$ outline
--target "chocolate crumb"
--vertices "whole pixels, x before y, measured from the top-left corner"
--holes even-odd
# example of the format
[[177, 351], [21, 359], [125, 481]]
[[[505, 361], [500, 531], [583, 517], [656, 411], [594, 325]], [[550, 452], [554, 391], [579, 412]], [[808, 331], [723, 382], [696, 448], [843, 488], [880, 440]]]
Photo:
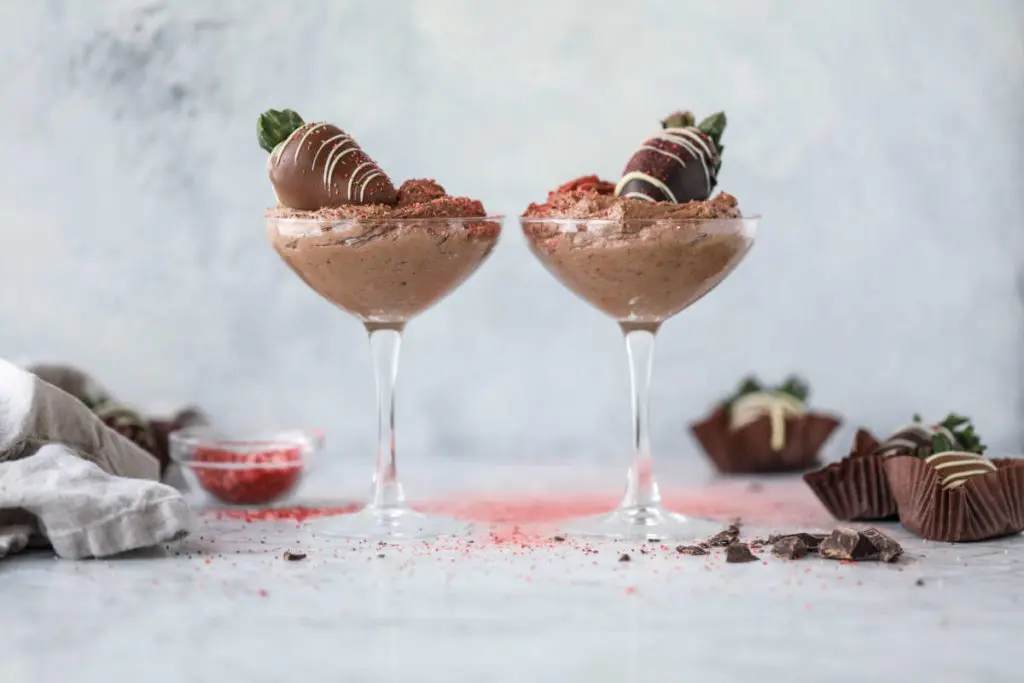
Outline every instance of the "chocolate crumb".
[[737, 541], [730, 544], [726, 547], [726, 563], [742, 563], [754, 561], [758, 559], [750, 550], [746, 544]]
[[782, 538], [775, 542], [772, 547], [771, 551], [774, 555], [788, 559], [799, 559], [806, 556], [808, 552], [808, 548], [805, 542], [795, 535]]
[[624, 554], [621, 554], [618, 561], [621, 562], [627, 562], [631, 561], [631, 558], [629, 554], [625, 553], [622, 553]]
[[698, 556], [707, 555], [707, 551], [702, 547], [694, 545], [689, 546], [679, 545], [675, 548], [678, 553], [684, 555]]
[[553, 540], [557, 542], [563, 542], [567, 539], [566, 538], [565, 536], [557, 535], [553, 537]]
[[377, 555], [377, 558], [382, 559], [386, 557], [386, 555], [382, 553], [381, 553]]
[[918, 578], [915, 582], [916, 587], [917, 586], [924, 586], [925, 584], [924, 580], [920, 578]]
[[873, 528], [861, 531], [849, 528], [838, 528], [827, 538], [820, 543], [819, 552], [822, 558], [853, 561], [873, 561], [894, 562], [902, 553], [902, 547], [895, 541], [878, 530]]
[[300, 561], [305, 559], [307, 555], [304, 553], [285, 551], [283, 557], [287, 561]]

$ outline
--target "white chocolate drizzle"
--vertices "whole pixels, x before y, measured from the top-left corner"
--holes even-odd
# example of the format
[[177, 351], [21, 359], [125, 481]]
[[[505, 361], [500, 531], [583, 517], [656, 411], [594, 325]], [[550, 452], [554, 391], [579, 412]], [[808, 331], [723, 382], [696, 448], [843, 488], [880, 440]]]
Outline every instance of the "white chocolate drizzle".
[[342, 147], [347, 143], [342, 142], [336, 144], [329, 154], [325, 162], [323, 177], [324, 186], [329, 190], [331, 186], [331, 182], [336, 166], [343, 158], [349, 154], [359, 151], [358, 145], [354, 145], [337, 154], [333, 159], [331, 157]]
[[[323, 141], [315, 154], [311, 164], [311, 170], [315, 170], [315, 165], [320, 154], [326, 146], [339, 140], [351, 141], [354, 143], [353, 139], [345, 133], [341, 133]], [[334, 149], [345, 143], [339, 143]]]
[[366, 161], [355, 168], [350, 175], [347, 190], [347, 197], [348, 201], [352, 201], [352, 195], [353, 183], [360, 170], [366, 167], [376, 167], [376, 164], [372, 161]]
[[782, 451], [786, 442], [786, 417], [801, 417], [805, 413], [803, 403], [794, 397], [781, 392], [769, 391], [760, 391], [741, 396], [732, 404], [730, 414], [730, 425], [732, 430], [737, 430], [752, 423], [765, 416], [769, 418], [771, 426], [770, 444], [773, 451]]
[[379, 176], [383, 176], [383, 172], [379, 168], [367, 174], [367, 175], [362, 182], [359, 195], [359, 199], [360, 203], [363, 203], [365, 198], [365, 193], [370, 181]]
[[647, 182], [663, 192], [669, 199], [672, 203], [677, 203], [674, 195], [665, 183], [658, 179], [646, 173], [639, 171], [631, 171], [623, 176], [620, 180], [615, 189], [615, 194], [618, 195], [627, 183], [633, 180], [641, 180]]
[[[330, 125], [321, 121], [317, 123], [309, 124], [309, 127], [304, 132], [295, 149], [293, 159], [293, 163], [297, 163], [298, 161], [299, 154], [308, 137], [320, 128]], [[296, 132], [302, 128], [300, 127]]]

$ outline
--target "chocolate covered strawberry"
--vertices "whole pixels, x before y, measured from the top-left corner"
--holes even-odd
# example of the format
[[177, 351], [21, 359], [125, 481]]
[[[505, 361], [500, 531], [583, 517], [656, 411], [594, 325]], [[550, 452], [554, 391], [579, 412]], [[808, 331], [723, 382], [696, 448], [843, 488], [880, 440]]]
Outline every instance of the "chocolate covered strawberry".
[[262, 148], [270, 153], [268, 164], [269, 175], [279, 202], [289, 208], [310, 211], [349, 204], [378, 204], [395, 205], [397, 193], [390, 179], [347, 133], [332, 124], [321, 122], [304, 123], [301, 117], [292, 110], [271, 110], [260, 116], [257, 126], [258, 139]]
[[721, 112], [712, 115], [695, 125], [695, 118], [690, 111], [674, 113], [662, 121], [663, 131], [643, 143], [630, 159], [615, 190], [617, 196], [647, 201], [681, 203], [707, 200], [717, 183], [717, 177], [721, 164], [721, 154], [724, 148], [720, 142], [726, 123], [725, 113]]

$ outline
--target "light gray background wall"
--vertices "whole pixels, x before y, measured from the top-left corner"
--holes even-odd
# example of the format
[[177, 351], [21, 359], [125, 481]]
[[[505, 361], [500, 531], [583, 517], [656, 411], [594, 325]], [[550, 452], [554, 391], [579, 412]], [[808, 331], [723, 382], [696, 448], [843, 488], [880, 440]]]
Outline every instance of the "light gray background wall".
[[[0, 178], [0, 356], [61, 358], [85, 365], [128, 399], [152, 405], [198, 400], [220, 419], [312, 424], [327, 427], [340, 454], [366, 458], [373, 445], [372, 376], [364, 333], [354, 321], [333, 310], [284, 269], [262, 238], [261, 212], [273, 198], [253, 132], [256, 115], [267, 107], [293, 107], [309, 118], [329, 118], [351, 132], [394, 178], [436, 177], [451, 191], [482, 198], [492, 211], [512, 215], [567, 178], [593, 171], [612, 178], [661, 116], [680, 106], [730, 114], [721, 186], [766, 218], [749, 260], [711, 296], [664, 327], [657, 363], [655, 447], [680, 458], [696, 450], [682, 426], [749, 370], [776, 380], [794, 369], [811, 378], [814, 402], [883, 431], [917, 411], [936, 417], [953, 408], [971, 414], [998, 449], [1015, 447], [1020, 429], [1020, 310], [1014, 281], [1021, 250], [1024, 167], [1024, 4], [1014, 0], [849, 0], [598, 2], [594, 0], [377, 2], [242, 0], [156, 2], [4, 0], [0, 5], [0, 141], [6, 168]], [[400, 386], [401, 445], [410, 459], [437, 453], [471, 457], [621, 457], [628, 441], [626, 367], [615, 326], [562, 290], [529, 256], [513, 221], [496, 255], [467, 285], [408, 329]]]

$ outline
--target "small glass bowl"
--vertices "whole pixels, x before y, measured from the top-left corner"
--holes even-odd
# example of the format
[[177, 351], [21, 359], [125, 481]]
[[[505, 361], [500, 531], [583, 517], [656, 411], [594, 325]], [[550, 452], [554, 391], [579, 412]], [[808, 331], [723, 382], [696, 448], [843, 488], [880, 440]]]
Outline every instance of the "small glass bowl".
[[268, 506], [285, 500], [294, 492], [307, 472], [311, 461], [323, 450], [324, 436], [321, 431], [297, 429], [259, 432], [243, 432], [227, 431], [208, 426], [197, 426], [175, 431], [169, 435], [170, 455], [181, 469], [191, 490], [205, 494], [206, 502], [219, 505], [253, 507]]

